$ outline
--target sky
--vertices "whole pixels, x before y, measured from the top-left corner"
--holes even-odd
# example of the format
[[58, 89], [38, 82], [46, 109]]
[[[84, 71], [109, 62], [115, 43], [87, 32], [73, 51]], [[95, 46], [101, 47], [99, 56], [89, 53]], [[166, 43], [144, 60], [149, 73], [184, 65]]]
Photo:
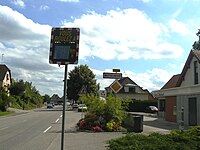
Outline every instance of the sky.
[[38, 89], [41, 95], [47, 94], [51, 96], [54, 94], [63, 95], [64, 66], [59, 66], [56, 64], [49, 64], [50, 39], [52, 27], [67, 27], [65, 28], [75, 27], [80, 28], [79, 59], [77, 65], [68, 65], [68, 73], [76, 66], [86, 64], [93, 72], [97, 81], [100, 85], [101, 90], [109, 86], [115, 79], [103, 79], [103, 72], [112, 72], [112, 69], [119, 69], [124, 77], [128, 77], [144, 89], [148, 89], [150, 91], [159, 90], [173, 75], [181, 73], [183, 67], [194, 42], [198, 40], [196, 34], [200, 26], [200, 13], [199, 8], [200, 4], [200, 0], [102, 0], [7, 0], [0, 0], [0, 62], [7, 65], [11, 71], [12, 78], [16, 80], [22, 79], [29, 82]]

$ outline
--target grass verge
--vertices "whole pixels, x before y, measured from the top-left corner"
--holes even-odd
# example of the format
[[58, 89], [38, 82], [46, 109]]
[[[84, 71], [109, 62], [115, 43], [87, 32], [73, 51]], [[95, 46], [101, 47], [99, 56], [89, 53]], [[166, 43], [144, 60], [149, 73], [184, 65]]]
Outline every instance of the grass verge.
[[1, 112], [0, 110], [0, 116], [4, 116], [9, 115], [15, 113], [10, 111], [6, 112]]

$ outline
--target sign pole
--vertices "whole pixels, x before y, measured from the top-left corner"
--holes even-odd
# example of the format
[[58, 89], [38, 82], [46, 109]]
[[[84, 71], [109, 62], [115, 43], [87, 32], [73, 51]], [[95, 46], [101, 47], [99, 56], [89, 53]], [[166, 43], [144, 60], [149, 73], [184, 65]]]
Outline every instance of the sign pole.
[[65, 67], [64, 82], [64, 86], [63, 101], [63, 105], [62, 120], [62, 127], [61, 142], [61, 150], [64, 150], [64, 140], [65, 126], [65, 110], [66, 106], [67, 92], [67, 74], [68, 66], [66, 63]]

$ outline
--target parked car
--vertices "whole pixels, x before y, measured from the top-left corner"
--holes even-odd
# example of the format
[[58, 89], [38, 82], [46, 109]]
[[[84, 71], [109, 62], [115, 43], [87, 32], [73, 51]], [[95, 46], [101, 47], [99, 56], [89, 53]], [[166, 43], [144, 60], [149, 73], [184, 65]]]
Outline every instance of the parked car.
[[145, 110], [146, 113], [157, 113], [158, 112], [158, 108], [155, 106], [147, 106]]
[[84, 104], [79, 104], [78, 108], [78, 112], [82, 112], [83, 110], [83, 112], [87, 111], [87, 106]]
[[47, 103], [47, 108], [53, 108], [53, 104], [51, 103]]
[[72, 105], [73, 109], [77, 109], [79, 106], [79, 105], [75, 103]]

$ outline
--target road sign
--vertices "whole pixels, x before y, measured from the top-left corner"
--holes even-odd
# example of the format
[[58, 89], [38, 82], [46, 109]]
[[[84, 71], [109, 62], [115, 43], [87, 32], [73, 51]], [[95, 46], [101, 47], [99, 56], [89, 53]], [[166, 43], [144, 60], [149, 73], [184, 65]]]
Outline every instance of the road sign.
[[104, 72], [103, 74], [103, 78], [115, 79], [119, 79], [122, 78], [122, 73], [108, 73]]
[[51, 64], [58, 64], [62, 65], [69, 64], [77, 64], [78, 62], [79, 43], [80, 29], [78, 28], [52, 28], [51, 35], [50, 47], [49, 62]]
[[110, 87], [112, 90], [113, 91], [116, 93], [117, 93], [121, 90], [123, 86], [116, 80], [110, 85]]
[[113, 69], [113, 72], [117, 72], [116, 73], [121, 71], [119, 70], [121, 69]]

